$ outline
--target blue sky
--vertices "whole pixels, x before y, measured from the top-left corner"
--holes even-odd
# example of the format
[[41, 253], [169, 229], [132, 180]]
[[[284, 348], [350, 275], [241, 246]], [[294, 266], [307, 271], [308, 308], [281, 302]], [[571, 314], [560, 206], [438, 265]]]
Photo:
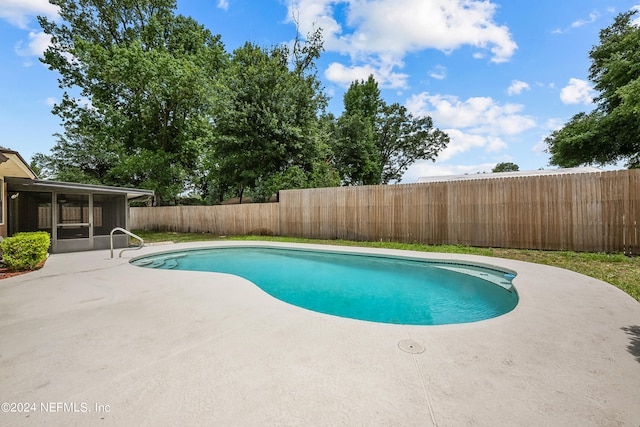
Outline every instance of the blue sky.
[[[521, 170], [550, 169], [544, 138], [578, 112], [591, 110], [594, 93], [588, 80], [589, 50], [599, 42], [599, 31], [610, 25], [617, 14], [640, 6], [640, 0], [541, 0], [534, 2], [458, 0], [253, 0], [178, 0], [178, 13], [191, 16], [221, 38], [229, 52], [248, 41], [264, 46], [290, 42], [295, 36], [294, 15], [304, 35], [319, 26], [323, 29], [326, 49], [318, 63], [318, 73], [331, 100], [329, 109], [338, 116], [342, 111], [342, 97], [351, 82], [373, 74], [380, 85], [384, 101], [402, 103], [415, 115], [430, 115], [436, 126], [450, 134], [451, 142], [434, 162], [418, 162], [406, 172], [403, 182], [414, 182], [420, 176], [489, 172], [498, 162], [514, 162]], [[36, 151], [46, 153], [55, 145], [54, 133], [61, 132], [58, 118], [50, 113], [53, 103], [61, 99], [62, 93], [57, 84], [57, 76], [37, 60], [49, 42], [34, 17], [41, 14], [56, 18], [56, 9], [44, 0], [0, 0], [0, 145], [19, 151], [28, 162]]]

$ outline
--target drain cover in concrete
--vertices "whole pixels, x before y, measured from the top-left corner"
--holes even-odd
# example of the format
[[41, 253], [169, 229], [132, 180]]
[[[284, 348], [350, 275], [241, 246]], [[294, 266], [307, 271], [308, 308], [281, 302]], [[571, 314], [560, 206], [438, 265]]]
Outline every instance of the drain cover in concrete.
[[408, 353], [415, 354], [423, 353], [425, 351], [425, 347], [418, 343], [412, 340], [403, 340], [398, 343], [398, 347], [402, 350]]

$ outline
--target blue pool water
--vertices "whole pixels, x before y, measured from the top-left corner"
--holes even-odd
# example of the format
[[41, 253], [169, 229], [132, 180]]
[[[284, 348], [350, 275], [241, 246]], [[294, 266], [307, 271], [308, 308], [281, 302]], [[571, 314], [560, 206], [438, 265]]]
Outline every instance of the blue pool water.
[[338, 316], [384, 323], [420, 325], [436, 325], [472, 322], [495, 317], [511, 311], [517, 305], [518, 297], [511, 283], [513, 274], [495, 269], [461, 263], [432, 261], [360, 254], [263, 247], [225, 247], [166, 253], [134, 259], [131, 264], [153, 268], [230, 273], [247, 279], [272, 296], [288, 303], [314, 311]]

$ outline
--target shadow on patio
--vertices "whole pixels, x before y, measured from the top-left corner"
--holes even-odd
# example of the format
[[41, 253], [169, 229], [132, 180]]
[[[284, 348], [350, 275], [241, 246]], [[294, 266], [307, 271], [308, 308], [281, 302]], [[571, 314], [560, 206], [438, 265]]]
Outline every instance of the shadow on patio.
[[630, 335], [630, 343], [627, 348], [630, 353], [635, 356], [637, 361], [640, 362], [640, 326], [636, 325], [627, 327], [620, 328]]

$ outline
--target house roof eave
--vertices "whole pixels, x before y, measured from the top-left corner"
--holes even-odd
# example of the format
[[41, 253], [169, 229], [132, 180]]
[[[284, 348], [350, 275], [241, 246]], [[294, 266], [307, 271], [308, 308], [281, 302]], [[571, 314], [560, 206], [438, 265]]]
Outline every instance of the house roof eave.
[[14, 178], [6, 177], [7, 183], [11, 185], [13, 191], [18, 191], [22, 187], [26, 187], [25, 191], [29, 190], [34, 191], [54, 191], [58, 192], [63, 191], [80, 193], [84, 193], [88, 192], [92, 193], [111, 194], [126, 194], [128, 200], [144, 197], [153, 197], [155, 194], [153, 190], [140, 189], [134, 188], [107, 186], [101, 185], [87, 184], [64, 182], [45, 180], [22, 178]]
[[7, 177], [19, 177], [37, 179], [37, 175], [36, 174], [18, 152], [0, 147], [0, 177], [4, 176]]

